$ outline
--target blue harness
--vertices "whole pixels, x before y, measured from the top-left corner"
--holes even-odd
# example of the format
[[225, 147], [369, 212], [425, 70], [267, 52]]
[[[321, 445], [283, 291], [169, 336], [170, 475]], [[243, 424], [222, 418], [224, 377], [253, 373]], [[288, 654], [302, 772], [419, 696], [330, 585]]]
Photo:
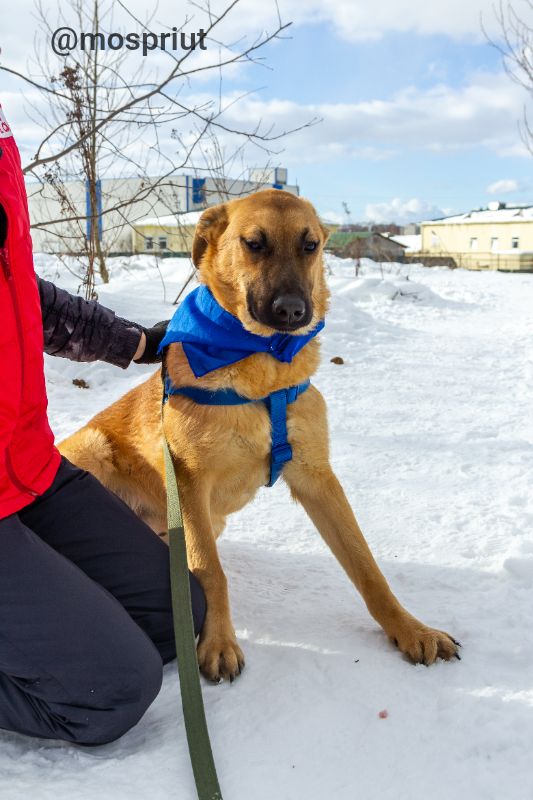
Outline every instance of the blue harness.
[[271, 487], [279, 477], [285, 464], [292, 459], [292, 448], [288, 441], [286, 419], [287, 406], [295, 401], [297, 397], [305, 392], [311, 384], [309, 380], [295, 386], [291, 386], [271, 393], [266, 397], [255, 400], [242, 396], [230, 389], [222, 389], [213, 391], [196, 387], [175, 387], [168, 375], [165, 374], [163, 403], [167, 402], [170, 395], [182, 395], [201, 405], [218, 405], [229, 406], [246, 404], [256, 402], [264, 402], [269, 413], [271, 424], [270, 480], [267, 486]]

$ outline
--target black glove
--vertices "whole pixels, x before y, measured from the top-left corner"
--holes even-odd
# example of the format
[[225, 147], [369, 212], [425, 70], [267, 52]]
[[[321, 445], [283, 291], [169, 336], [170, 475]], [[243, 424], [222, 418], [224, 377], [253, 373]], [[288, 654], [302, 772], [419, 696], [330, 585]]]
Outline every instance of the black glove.
[[158, 347], [165, 334], [169, 320], [157, 322], [152, 328], [141, 327], [146, 337], [146, 344], [144, 352], [142, 356], [134, 361], [135, 363], [142, 364], [150, 364], [162, 361], [162, 354], [157, 354]]

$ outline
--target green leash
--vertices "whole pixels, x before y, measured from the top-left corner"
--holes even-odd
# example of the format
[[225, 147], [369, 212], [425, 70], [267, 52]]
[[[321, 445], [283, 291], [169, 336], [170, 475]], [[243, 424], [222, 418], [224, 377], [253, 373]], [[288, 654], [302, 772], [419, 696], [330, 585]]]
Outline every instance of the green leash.
[[192, 611], [185, 537], [179, 494], [173, 462], [166, 438], [163, 433], [163, 440], [167, 493], [167, 509], [170, 555], [171, 586], [174, 629], [182, 705], [190, 757], [199, 800], [222, 800], [208, 732], [201, 690]]

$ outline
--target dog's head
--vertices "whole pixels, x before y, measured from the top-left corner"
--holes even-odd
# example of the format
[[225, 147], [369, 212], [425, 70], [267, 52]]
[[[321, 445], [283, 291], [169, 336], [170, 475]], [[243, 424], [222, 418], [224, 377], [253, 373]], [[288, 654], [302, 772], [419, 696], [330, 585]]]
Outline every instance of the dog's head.
[[203, 280], [223, 307], [239, 319], [247, 330], [262, 335], [271, 335], [274, 331], [303, 334], [313, 329], [326, 312], [328, 297], [323, 264], [323, 250], [328, 234], [311, 203], [285, 191], [266, 190], [207, 209], [201, 216], [196, 229], [192, 252], [193, 263], [199, 268]]

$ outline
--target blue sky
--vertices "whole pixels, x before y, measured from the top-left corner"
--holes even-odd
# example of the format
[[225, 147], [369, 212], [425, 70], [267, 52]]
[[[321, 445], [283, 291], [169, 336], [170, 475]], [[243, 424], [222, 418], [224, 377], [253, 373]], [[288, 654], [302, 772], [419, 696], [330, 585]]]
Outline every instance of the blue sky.
[[[348, 204], [353, 219], [406, 222], [479, 207], [496, 198], [512, 203], [533, 201], [532, 159], [516, 130], [528, 95], [504, 74], [500, 56], [481, 33], [480, 14], [492, 36], [499, 36], [492, 0], [442, 0], [437, 7], [422, 0], [286, 0], [278, 0], [283, 21], [293, 20], [287, 39], [270, 43], [262, 52], [266, 68], [249, 64], [230, 69], [223, 81], [223, 96], [226, 101], [249, 93], [228, 109], [224, 118], [235, 127], [253, 127], [259, 119], [279, 132], [302, 124], [316, 116], [324, 121], [284, 139], [284, 152], [271, 156], [271, 162], [289, 167], [289, 181], [298, 181], [302, 194], [312, 200], [323, 215], [340, 220], [343, 200]], [[272, 30], [276, 16], [275, 5], [267, 0], [241, 0], [219, 34], [222, 42], [253, 41], [263, 29]], [[32, 0], [20, 0], [9, 16], [3, 18], [0, 42], [3, 63], [20, 65], [28, 54], [35, 27], [31, 19]], [[15, 83], [0, 75], [0, 97], [25, 157], [30, 157], [37, 133], [29, 117], [37, 102], [30, 92], [25, 106]], [[182, 21], [192, 8], [183, 0], [161, 0], [150, 29], [164, 29]], [[189, 87], [190, 97], [205, 99], [218, 96], [218, 82], [204, 78]], [[129, 7], [142, 18], [153, 7], [142, 0], [130, 0]], [[262, 166], [263, 153], [246, 151], [247, 166]], [[51, 0], [42, 0], [52, 25], [56, 4]], [[527, 0], [513, 0], [519, 12], [528, 13]], [[203, 22], [198, 10], [193, 8], [192, 30]], [[120, 20], [115, 29], [132, 28], [131, 20]], [[217, 48], [212, 42], [205, 57], [212, 57]], [[157, 55], [147, 59], [151, 67], [159, 63]], [[225, 4], [225, 0], [213, 0], [215, 9]], [[165, 147], [174, 147], [168, 136]]]
[[[296, 101], [301, 104], [357, 104], [379, 100], [386, 101], [409, 86], [424, 92], [440, 86], [459, 92], [470, 85], [475, 76], [494, 77], [497, 91], [512, 95], [517, 87], [503, 79], [501, 55], [480, 36], [458, 40], [442, 34], [422, 35], [411, 32], [389, 32], [377, 40], [351, 41], [342, 38], [331, 25], [321, 26], [300, 24], [291, 28], [289, 41], [280, 42], [269, 48], [267, 62], [270, 69], [256, 71], [239, 85], [248, 89], [262, 85], [262, 99]], [[474, 142], [455, 142], [452, 135], [449, 149], [431, 151], [431, 139], [414, 146], [402, 137], [387, 143], [362, 135], [355, 138], [363, 150], [360, 156], [341, 154], [336, 158], [314, 162], [295, 158], [289, 145], [290, 178], [298, 181], [302, 194], [308, 195], [323, 212], [342, 213], [341, 200], [347, 202], [354, 220], [368, 217], [368, 206], [384, 205], [376, 217], [387, 215], [386, 207], [395, 197], [403, 202], [419, 198], [423, 210], [461, 211], [482, 205], [497, 198], [509, 202], [531, 202], [533, 198], [532, 163], [530, 154], [508, 155], [506, 149], [522, 151], [522, 141], [516, 126], [521, 112], [520, 100], [501, 128], [507, 145], [495, 150]], [[500, 181], [517, 182], [518, 191], [487, 192], [488, 187]], [[401, 203], [396, 206], [396, 216], [415, 219], [418, 213], [401, 212]], [[365, 156], [364, 147], [376, 148], [371, 157]]]
[[428, 88], [440, 79], [459, 87], [467, 75], [479, 69], [498, 71], [502, 68], [499, 54], [485, 42], [472, 42], [456, 41], [444, 35], [416, 35], [398, 32], [385, 34], [381, 39], [354, 42], [343, 39], [331, 24], [327, 26], [295, 24], [286, 32], [290, 39], [278, 42], [269, 49], [268, 62], [273, 72], [263, 72], [268, 83], [267, 93], [273, 96], [294, 99], [296, 91], [300, 102], [328, 101], [337, 102], [371, 100], [378, 96], [384, 98], [410, 84]]

